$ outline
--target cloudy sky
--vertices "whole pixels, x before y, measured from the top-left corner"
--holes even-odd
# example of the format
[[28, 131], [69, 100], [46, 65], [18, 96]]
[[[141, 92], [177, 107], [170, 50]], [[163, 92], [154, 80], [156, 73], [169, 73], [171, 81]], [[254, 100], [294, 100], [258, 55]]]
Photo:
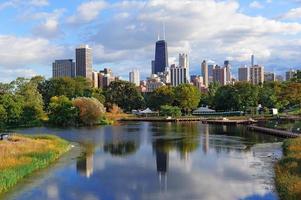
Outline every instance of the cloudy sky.
[[74, 48], [82, 44], [88, 44], [93, 47], [94, 59], [94, 69], [99, 70], [105, 67], [111, 67], [114, 73], [124, 78], [128, 78], [128, 72], [134, 68], [140, 69], [142, 77], [146, 77], [150, 72], [152, 60], [154, 56], [154, 46], [159, 32], [162, 35], [162, 24], [166, 24], [166, 39], [168, 43], [170, 62], [176, 62], [178, 53], [185, 52], [189, 54], [192, 74], [200, 74], [200, 62], [205, 59], [214, 61], [218, 64], [222, 64], [224, 59], [229, 59], [233, 66], [234, 75], [240, 65], [250, 64], [250, 55], [255, 53], [256, 63], [264, 65], [268, 71], [273, 71], [280, 74], [291, 68], [301, 69], [301, 0], [177, 0], [138, 0], [134, 1], [108, 0], [0, 0], [0, 81], [10, 81], [19, 76], [29, 76], [40, 74], [47, 77], [51, 77], [51, 64], [54, 59], [74, 58]]

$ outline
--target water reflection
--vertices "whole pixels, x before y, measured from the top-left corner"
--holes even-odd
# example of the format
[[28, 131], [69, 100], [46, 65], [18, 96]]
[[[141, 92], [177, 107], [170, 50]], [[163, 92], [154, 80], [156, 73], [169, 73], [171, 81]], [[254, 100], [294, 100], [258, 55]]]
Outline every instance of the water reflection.
[[81, 156], [77, 158], [76, 167], [78, 173], [82, 176], [84, 176], [88, 178], [93, 174], [93, 170], [94, 164], [93, 159], [95, 148], [96, 147], [92, 144], [88, 144], [84, 145], [84, 151], [83, 151]]
[[267, 143], [279, 140], [272, 136], [267, 136], [250, 132], [242, 127], [235, 127], [215, 126], [198, 123], [130, 123], [115, 127], [110, 126], [87, 129], [68, 129], [70, 130], [39, 128], [21, 130], [17, 132], [40, 134], [38, 133], [54, 133], [68, 140], [79, 143], [82, 150], [80, 154], [69, 158], [67, 162], [63, 162], [50, 169], [47, 175], [34, 179], [29, 182], [39, 182], [39, 184], [25, 184], [16, 191], [6, 195], [4, 199], [140, 199], [248, 199], [276, 199], [273, 187], [272, 158], [268, 156], [276, 147], [270, 147]]

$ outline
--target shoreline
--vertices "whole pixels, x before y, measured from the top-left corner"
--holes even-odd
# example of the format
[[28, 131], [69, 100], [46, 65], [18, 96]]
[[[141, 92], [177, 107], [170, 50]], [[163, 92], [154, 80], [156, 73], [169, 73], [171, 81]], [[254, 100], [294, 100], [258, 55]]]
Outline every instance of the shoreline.
[[1, 172], [0, 175], [0, 194], [4, 194], [8, 191], [20, 181], [32, 173], [45, 168], [52, 164], [64, 154], [69, 151], [71, 147], [70, 143], [56, 136], [50, 135], [28, 136], [30, 135], [13, 135], [7, 140], [0, 141], [1, 160], [0, 167]]

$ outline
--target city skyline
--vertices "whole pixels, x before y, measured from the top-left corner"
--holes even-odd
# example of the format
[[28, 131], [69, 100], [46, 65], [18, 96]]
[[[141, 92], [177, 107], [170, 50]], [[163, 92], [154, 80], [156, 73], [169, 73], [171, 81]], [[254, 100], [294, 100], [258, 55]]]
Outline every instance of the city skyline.
[[[282, 76], [290, 69], [300, 69], [301, 46], [299, 38], [301, 33], [300, 8], [301, 4], [296, 1], [251, 1], [216, 1], [212, 0], [194, 1], [98, 1], [100, 0], [68, 2], [40, 0], [30, 1], [11, 0], [0, 3], [1, 16], [0, 23], [6, 28], [0, 31], [0, 54], [3, 58], [0, 62], [0, 81], [7, 82], [19, 76], [43, 75], [47, 78], [51, 77], [51, 63], [57, 59], [74, 59], [74, 49], [81, 44], [89, 44], [93, 50], [94, 58], [93, 68], [98, 71], [103, 68], [109, 67], [124, 79], [127, 79], [129, 71], [134, 68], [139, 70], [143, 79], [150, 75], [150, 63], [154, 58], [154, 46], [158, 33], [163, 37], [162, 25], [164, 21], [169, 53], [169, 65], [178, 62], [177, 57], [179, 52], [186, 52], [190, 58], [190, 68], [191, 74], [201, 74], [200, 65], [203, 60], [214, 61], [218, 64], [222, 64], [224, 60], [230, 60], [235, 75], [238, 68], [244, 65], [250, 65], [250, 57], [253, 53], [256, 58], [255, 63], [264, 66], [266, 71], [270, 71]], [[185, 9], [185, 16], [176, 11]]]

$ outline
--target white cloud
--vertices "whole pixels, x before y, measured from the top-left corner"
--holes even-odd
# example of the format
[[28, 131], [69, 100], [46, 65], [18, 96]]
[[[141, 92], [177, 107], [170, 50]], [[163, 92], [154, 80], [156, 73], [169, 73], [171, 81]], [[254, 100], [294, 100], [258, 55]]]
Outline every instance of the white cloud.
[[26, 0], [28, 1], [20, 0], [8, 0], [2, 3], [0, 3], [0, 10], [12, 7], [25, 6], [41, 7], [49, 5], [49, 1], [47, 0]]
[[301, 7], [297, 7], [299, 8], [294, 8], [290, 10], [286, 13], [281, 16], [282, 19], [300, 19], [301, 17]]
[[102, 10], [106, 7], [107, 3], [105, 1], [101, 0], [94, 0], [96, 1], [91, 1], [83, 3], [77, 8], [76, 14], [75, 14], [67, 19], [68, 23], [74, 24], [81, 23], [87, 23], [92, 21], [98, 17], [101, 11]]
[[[24, 75], [34, 73], [33, 68], [36, 66], [48, 66], [50, 70], [52, 61], [56, 58], [62, 57], [64, 53], [64, 48], [50, 44], [48, 40], [36, 38], [31, 38], [19, 37], [4, 35], [0, 35], [0, 71], [11, 75], [16, 77], [23, 74], [20, 73], [12, 74], [13, 71], [19, 72], [25, 71]], [[1, 73], [0, 80], [7, 79], [5, 73]]]
[[257, 1], [254, 1], [250, 3], [249, 6], [249, 7], [257, 9], [262, 9], [264, 7], [261, 3]]

